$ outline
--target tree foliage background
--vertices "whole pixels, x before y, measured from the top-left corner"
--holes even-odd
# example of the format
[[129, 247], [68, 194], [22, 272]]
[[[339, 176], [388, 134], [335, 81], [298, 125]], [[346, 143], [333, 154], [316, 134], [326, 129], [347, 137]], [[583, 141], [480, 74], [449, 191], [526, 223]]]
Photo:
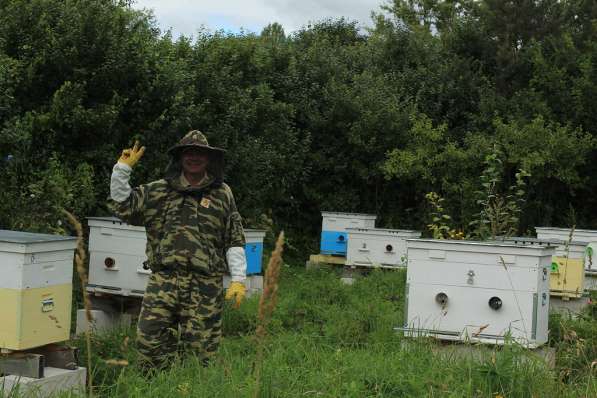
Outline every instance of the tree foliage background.
[[498, 149], [503, 186], [511, 186], [520, 168], [531, 174], [519, 232], [524, 233], [539, 225], [597, 228], [597, 2], [590, 0], [395, 0], [382, 3], [385, 12], [375, 14], [371, 31], [361, 31], [355, 22], [342, 19], [320, 21], [289, 36], [274, 22], [259, 34], [198, 31], [196, 37], [173, 39], [168, 32], [160, 32], [152, 15], [131, 9], [129, 1], [101, 0], [0, 0], [0, 228], [63, 233], [61, 206], [81, 217], [106, 215], [110, 171], [121, 150], [138, 138], [148, 149], [134, 176], [134, 184], [159, 178], [167, 162], [166, 149], [190, 129], [204, 130], [212, 144], [228, 149], [226, 174], [248, 227], [271, 225], [285, 229], [294, 248], [316, 250], [321, 210], [377, 213], [380, 226], [424, 229], [428, 212], [424, 194], [435, 190], [445, 198], [444, 204], [456, 224], [464, 229], [479, 211], [476, 199], [485, 158]]

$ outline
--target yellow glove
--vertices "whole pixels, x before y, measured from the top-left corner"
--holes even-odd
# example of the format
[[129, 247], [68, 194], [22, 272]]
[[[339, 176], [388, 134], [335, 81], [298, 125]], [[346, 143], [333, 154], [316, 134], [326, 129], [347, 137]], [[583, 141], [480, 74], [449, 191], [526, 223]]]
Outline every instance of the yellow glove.
[[235, 307], [237, 308], [240, 306], [241, 302], [245, 295], [246, 289], [244, 285], [240, 282], [231, 282], [231, 283], [226, 292], [225, 297], [226, 301], [234, 298], [236, 300]]
[[136, 141], [133, 148], [125, 149], [123, 150], [118, 162], [126, 164], [132, 168], [140, 159], [143, 155], [145, 150], [144, 146], [139, 149], [139, 143], [140, 142]]

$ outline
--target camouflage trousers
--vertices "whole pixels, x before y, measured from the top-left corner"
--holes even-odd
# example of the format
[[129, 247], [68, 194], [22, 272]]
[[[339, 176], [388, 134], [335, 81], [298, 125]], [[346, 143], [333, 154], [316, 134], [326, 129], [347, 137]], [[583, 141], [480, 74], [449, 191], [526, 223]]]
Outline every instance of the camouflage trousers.
[[221, 334], [223, 299], [223, 284], [221, 276], [206, 276], [184, 269], [179, 270], [164, 270], [155, 272], [150, 276], [144, 297], [137, 327], [137, 346], [142, 366], [162, 367], [172, 360], [176, 354], [185, 351], [198, 355], [204, 362], [208, 361], [216, 352], [220, 342]]

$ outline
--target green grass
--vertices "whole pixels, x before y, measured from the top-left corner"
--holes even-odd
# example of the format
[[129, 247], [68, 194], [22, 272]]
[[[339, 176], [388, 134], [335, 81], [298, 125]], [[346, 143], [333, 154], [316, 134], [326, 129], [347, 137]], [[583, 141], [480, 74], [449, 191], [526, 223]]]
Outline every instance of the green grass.
[[[514, 344], [498, 348], [486, 348], [483, 356], [451, 355], [452, 351], [439, 349], [441, 344], [428, 339], [404, 339], [392, 329], [402, 324], [404, 297], [405, 272], [376, 271], [358, 280], [351, 286], [342, 284], [334, 270], [307, 271], [301, 268], [283, 268], [279, 294], [279, 301], [269, 328], [262, 374], [261, 397], [496, 397], [597, 397], [596, 365], [590, 366], [597, 358], [597, 319], [589, 312], [578, 321], [556, 316], [551, 317], [552, 346], [557, 350], [556, 369], [551, 369], [533, 354]], [[121, 330], [93, 338], [93, 371], [96, 396], [106, 397], [251, 397], [255, 388], [253, 374], [255, 343], [253, 334], [259, 297], [251, 297], [237, 310], [227, 306], [224, 317], [224, 339], [216, 361], [207, 368], [202, 367], [197, 359], [190, 357], [173, 365], [170, 369], [150, 377], [140, 374], [135, 365], [134, 330]], [[107, 365], [106, 359], [126, 359], [131, 363], [127, 366]], [[74, 342], [81, 348], [81, 364], [86, 363], [85, 343], [82, 339]]]

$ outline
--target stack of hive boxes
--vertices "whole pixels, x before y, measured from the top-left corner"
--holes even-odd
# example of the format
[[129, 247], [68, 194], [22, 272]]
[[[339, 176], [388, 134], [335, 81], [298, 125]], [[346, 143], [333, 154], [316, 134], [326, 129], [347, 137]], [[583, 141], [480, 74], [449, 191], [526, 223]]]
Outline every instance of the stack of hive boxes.
[[24, 350], [49, 344], [69, 340], [70, 334], [73, 262], [76, 239], [72, 237], [0, 230], [0, 265], [2, 269], [2, 277], [0, 281], [0, 348], [11, 350]]
[[375, 224], [376, 216], [369, 214], [353, 213], [331, 212], [322, 212], [322, 228], [320, 244], [320, 253], [326, 255], [346, 256], [349, 237], [348, 232], [348, 228], [374, 228]]

